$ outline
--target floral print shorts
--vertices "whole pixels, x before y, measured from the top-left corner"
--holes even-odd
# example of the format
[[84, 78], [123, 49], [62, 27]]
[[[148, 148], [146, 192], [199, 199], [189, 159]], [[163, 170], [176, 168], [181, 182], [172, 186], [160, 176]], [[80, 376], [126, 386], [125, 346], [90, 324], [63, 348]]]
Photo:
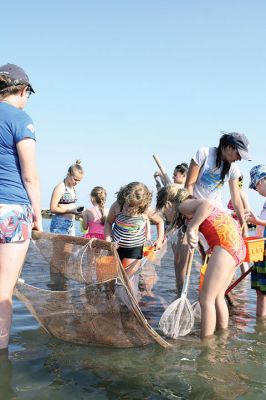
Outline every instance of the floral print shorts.
[[31, 238], [32, 224], [33, 217], [32, 206], [30, 205], [1, 204], [0, 204], [0, 243], [9, 243], [21, 241], [24, 241]]
[[50, 231], [51, 233], [67, 235], [75, 236], [75, 229], [74, 220], [70, 220], [61, 216], [57, 215], [54, 215], [52, 218], [50, 226]]

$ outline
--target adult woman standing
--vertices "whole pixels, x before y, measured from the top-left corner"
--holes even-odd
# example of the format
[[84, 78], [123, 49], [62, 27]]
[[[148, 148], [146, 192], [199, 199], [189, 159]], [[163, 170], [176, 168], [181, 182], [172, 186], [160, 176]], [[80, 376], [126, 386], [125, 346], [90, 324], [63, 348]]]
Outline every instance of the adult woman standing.
[[15, 64], [7, 64], [0, 67], [0, 350], [8, 348], [12, 315], [12, 296], [14, 287], [20, 273], [28, 248], [32, 229], [42, 230], [39, 181], [36, 170], [35, 153], [35, 130], [32, 120], [23, 110], [27, 103], [29, 97], [34, 91], [24, 70]]
[[70, 235], [75, 236], [75, 228], [74, 223], [75, 219], [75, 215], [80, 215], [83, 209], [79, 211], [75, 205], [77, 200], [75, 186], [82, 180], [84, 173], [80, 160], [77, 160], [75, 164], [71, 165], [68, 169], [67, 175], [64, 180], [57, 184], [54, 189], [51, 198], [50, 205], [50, 209], [53, 214], [56, 214], [52, 218], [50, 226], [50, 232], [60, 234]]
[[[229, 186], [232, 204], [240, 223], [243, 228], [243, 236], [247, 236], [248, 232], [247, 225], [245, 219], [244, 210], [240, 195], [240, 190], [238, 184], [238, 179], [242, 175], [235, 161], [246, 160], [250, 159], [248, 152], [249, 146], [249, 142], [245, 135], [235, 132], [224, 134], [221, 136], [218, 147], [201, 147], [192, 158], [187, 175], [185, 186], [194, 197], [200, 199], [207, 199], [216, 207], [223, 209], [222, 199], [221, 195], [224, 184], [228, 182]], [[176, 270], [177, 275], [178, 287], [182, 289], [184, 277], [184, 264], [180, 263]], [[183, 251], [187, 250], [186, 237], [180, 231], [179, 245], [183, 247]]]
[[185, 187], [197, 198], [202, 198], [210, 200], [216, 206], [223, 210], [222, 197], [221, 195], [224, 184], [228, 181], [232, 204], [242, 227], [243, 223], [246, 230], [246, 227], [243, 205], [241, 200], [238, 182], [241, 173], [234, 161], [249, 160], [249, 156], [248, 151], [249, 143], [245, 135], [235, 132], [221, 135], [218, 147], [203, 147], [199, 149], [192, 159], [188, 171]]

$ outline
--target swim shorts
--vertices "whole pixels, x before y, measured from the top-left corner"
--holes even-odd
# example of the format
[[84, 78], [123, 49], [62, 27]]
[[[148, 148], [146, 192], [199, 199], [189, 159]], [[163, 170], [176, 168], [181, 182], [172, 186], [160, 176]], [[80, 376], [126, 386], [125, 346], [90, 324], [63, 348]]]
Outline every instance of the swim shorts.
[[143, 246], [140, 246], [136, 247], [128, 248], [118, 247], [117, 251], [119, 255], [121, 262], [124, 258], [133, 259], [142, 259], [143, 257]]
[[32, 206], [30, 205], [1, 204], [0, 204], [0, 243], [10, 243], [15, 242], [24, 241], [31, 238], [32, 224], [33, 217]]
[[254, 262], [254, 266], [251, 272], [251, 288], [257, 290], [258, 290], [265, 295], [266, 295], [266, 244], [264, 241], [264, 261]]
[[66, 235], [75, 236], [75, 231], [74, 220], [71, 220], [58, 215], [54, 215], [52, 218], [50, 226], [50, 232], [53, 233]]

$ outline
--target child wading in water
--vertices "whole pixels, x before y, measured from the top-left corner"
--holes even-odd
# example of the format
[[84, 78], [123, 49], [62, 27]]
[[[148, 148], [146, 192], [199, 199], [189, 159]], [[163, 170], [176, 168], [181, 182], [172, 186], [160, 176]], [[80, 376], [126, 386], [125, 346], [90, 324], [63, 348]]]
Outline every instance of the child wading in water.
[[[264, 255], [264, 260], [260, 262], [255, 262], [253, 269], [251, 273], [251, 288], [256, 290], [257, 298], [256, 314], [260, 317], [266, 317], [266, 261]], [[251, 169], [250, 174], [251, 181], [249, 187], [257, 191], [261, 196], [266, 197], [266, 165], [257, 165]], [[258, 218], [251, 210], [248, 219], [250, 223], [257, 225], [257, 230], [256, 235], [260, 237], [266, 237], [266, 202], [265, 202], [262, 209], [260, 216]]]
[[103, 187], [97, 186], [92, 189], [90, 194], [91, 202], [93, 207], [87, 209], [83, 212], [82, 219], [83, 217], [82, 227], [85, 231], [88, 230], [88, 234], [87, 232], [83, 237], [90, 238], [104, 239], [104, 223], [109, 210], [105, 207], [106, 199], [107, 193], [106, 195], [106, 191]]
[[245, 246], [238, 223], [229, 215], [225, 212], [215, 207], [207, 200], [193, 198], [186, 189], [179, 189], [174, 185], [170, 185], [161, 189], [157, 195], [157, 209], [162, 211], [170, 223], [170, 228], [179, 228], [184, 225], [187, 218], [187, 233], [188, 245], [193, 248], [197, 246], [198, 240], [198, 231], [203, 234], [212, 252], [209, 261], [200, 295], [200, 301], [202, 318], [201, 327], [201, 337], [203, 338], [213, 334], [216, 328], [225, 329], [228, 327], [229, 315], [227, 305], [224, 296], [226, 290], [231, 281], [236, 267], [244, 259], [246, 252]]
[[162, 219], [150, 206], [152, 199], [152, 194], [143, 183], [133, 182], [125, 186], [121, 187], [117, 195], [117, 201], [114, 202], [111, 207], [105, 223], [105, 239], [108, 241], [115, 241], [118, 245], [118, 253], [123, 266], [125, 268], [132, 264], [134, 260], [139, 260], [139, 265], [143, 256], [143, 248], [146, 237], [147, 225], [149, 225], [149, 220], [157, 225], [157, 231], [158, 237], [154, 244], [154, 248], [158, 250], [161, 246], [164, 238], [164, 224]]

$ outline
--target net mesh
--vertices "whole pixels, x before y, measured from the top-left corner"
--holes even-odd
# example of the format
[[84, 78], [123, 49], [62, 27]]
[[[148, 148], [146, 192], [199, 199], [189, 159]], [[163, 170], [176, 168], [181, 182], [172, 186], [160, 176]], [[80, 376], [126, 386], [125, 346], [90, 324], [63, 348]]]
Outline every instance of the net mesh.
[[175, 339], [180, 336], [184, 336], [191, 332], [194, 325], [194, 315], [193, 310], [190, 303], [187, 298], [181, 296], [181, 297], [173, 302], [165, 311], [160, 319], [159, 326], [163, 333], [168, 337]]
[[114, 244], [99, 240], [91, 240], [75, 237], [36, 232], [32, 241], [23, 270], [22, 277], [18, 282], [15, 289], [15, 294], [27, 307], [46, 331], [58, 338], [75, 343], [88, 345], [118, 347], [133, 347], [146, 345], [152, 343], [158, 343], [166, 348], [169, 344], [149, 325], [138, 305], [137, 300], [139, 281], [141, 270], [146, 271], [142, 277], [146, 291], [152, 283], [144, 261], [141, 267], [132, 270], [130, 279], [121, 264]]

